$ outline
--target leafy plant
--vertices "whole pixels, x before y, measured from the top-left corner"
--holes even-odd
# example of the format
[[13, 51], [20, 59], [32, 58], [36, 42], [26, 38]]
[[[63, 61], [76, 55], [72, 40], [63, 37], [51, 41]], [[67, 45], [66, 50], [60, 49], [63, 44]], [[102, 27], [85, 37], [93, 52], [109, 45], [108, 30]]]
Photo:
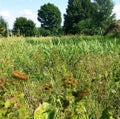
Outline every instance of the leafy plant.
[[50, 104], [46, 102], [41, 103], [43, 104], [39, 104], [39, 106], [35, 111], [34, 115], [34, 119], [54, 119], [55, 117], [55, 108]]
[[[43, 118], [48, 117], [46, 118], [63, 119], [67, 118], [74, 119], [98, 119], [102, 118], [107, 115], [111, 118], [117, 119], [120, 115], [120, 104], [119, 106], [120, 98], [119, 99], [120, 91], [120, 83], [119, 79], [120, 65], [120, 57], [119, 53], [120, 45], [119, 39], [115, 38], [98, 36], [80, 36], [76, 35], [76, 36], [49, 37], [31, 38], [15, 37], [8, 40], [4, 40], [0, 39], [0, 118], [3, 119], [5, 118], [10, 119], [18, 118], [27, 119], [27, 118], [32, 119], [34, 118], [34, 112], [39, 102], [44, 102], [39, 106], [41, 107], [38, 116], [44, 114]], [[23, 80], [18, 80], [22, 78]]]

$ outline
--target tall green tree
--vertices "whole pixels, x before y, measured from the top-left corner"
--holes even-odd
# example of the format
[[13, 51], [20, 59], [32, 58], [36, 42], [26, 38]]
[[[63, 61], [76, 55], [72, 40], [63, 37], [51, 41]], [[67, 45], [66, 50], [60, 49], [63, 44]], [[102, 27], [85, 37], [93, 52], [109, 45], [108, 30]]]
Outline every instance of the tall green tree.
[[115, 18], [115, 14], [112, 13], [112, 12], [114, 5], [112, 0], [94, 0], [94, 12], [93, 17], [96, 28], [97, 30], [98, 28], [98, 32], [96, 33], [101, 34], [103, 34], [105, 31], [113, 21]]
[[60, 27], [61, 27], [61, 13], [57, 6], [53, 5], [55, 4], [48, 3], [46, 4], [45, 4], [42, 6], [41, 7], [38, 11], [38, 21], [40, 21], [41, 25], [41, 27], [47, 30], [50, 30], [52, 34], [53, 31], [53, 34], [58, 32]]
[[14, 21], [13, 31], [15, 35], [22, 36], [20, 35], [25, 36], [34, 36], [35, 27], [35, 23], [31, 20], [26, 19], [28, 18], [22, 17], [18, 17], [20, 18], [16, 18], [15, 23]]
[[76, 28], [73, 27], [81, 21], [89, 18], [91, 14], [91, 4], [90, 0], [69, 0], [68, 3], [68, 7], [66, 11], [66, 14], [64, 16], [64, 20], [65, 18], [64, 23], [64, 27], [65, 33], [70, 34], [68, 33], [72, 34], [75, 34], [76, 32]]
[[105, 31], [109, 26], [114, 19], [114, 14], [112, 14], [112, 10], [114, 6], [112, 0], [93, 0], [91, 3], [91, 0], [69, 0], [68, 3], [68, 7], [66, 11], [66, 13], [64, 17], [65, 18], [64, 25], [64, 29], [66, 34], [77, 34], [75, 33], [83, 34], [87, 34], [91, 35], [96, 34], [103, 34]]
[[2, 18], [4, 17], [0, 16], [0, 35], [3, 36], [7, 36], [8, 27], [7, 26], [7, 22]]

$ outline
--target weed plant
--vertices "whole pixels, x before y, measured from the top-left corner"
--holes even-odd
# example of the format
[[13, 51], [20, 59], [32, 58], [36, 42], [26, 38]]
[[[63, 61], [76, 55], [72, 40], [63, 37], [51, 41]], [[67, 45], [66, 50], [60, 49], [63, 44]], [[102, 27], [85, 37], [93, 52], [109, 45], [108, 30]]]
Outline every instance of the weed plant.
[[[0, 119], [34, 119], [34, 112], [40, 102], [47, 102], [51, 104], [56, 110], [55, 119], [119, 119], [120, 117], [120, 58], [120, 39], [107, 37], [97, 36], [61, 36], [63, 37], [39, 38], [16, 38], [1, 39], [0, 42]], [[12, 74], [14, 72], [21, 72], [30, 78], [27, 80], [23, 80], [13, 77]]]

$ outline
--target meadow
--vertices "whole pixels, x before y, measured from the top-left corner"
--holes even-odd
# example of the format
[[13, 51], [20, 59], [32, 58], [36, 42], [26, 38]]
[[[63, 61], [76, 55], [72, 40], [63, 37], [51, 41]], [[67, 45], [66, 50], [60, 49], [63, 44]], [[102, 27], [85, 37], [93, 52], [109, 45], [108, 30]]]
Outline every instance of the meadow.
[[[18, 37], [10, 38], [0, 38], [0, 119], [39, 119], [37, 116], [40, 117], [40, 113], [35, 117], [35, 110], [38, 106], [40, 102], [42, 104], [46, 103], [51, 105], [51, 110], [53, 109], [52, 113], [53, 117], [48, 116], [50, 110], [45, 111], [48, 119], [113, 119], [120, 119], [120, 54], [120, 39], [116, 38], [100, 36], [79, 36], [74, 36], [51, 37], [27, 38]], [[41, 117], [40, 119], [46, 119], [45, 117]]]

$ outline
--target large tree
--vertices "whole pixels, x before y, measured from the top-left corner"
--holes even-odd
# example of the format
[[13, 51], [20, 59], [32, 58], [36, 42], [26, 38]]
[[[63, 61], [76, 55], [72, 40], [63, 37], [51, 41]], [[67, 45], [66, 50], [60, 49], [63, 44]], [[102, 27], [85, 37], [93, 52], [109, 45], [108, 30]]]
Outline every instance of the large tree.
[[65, 21], [64, 22], [64, 27], [65, 33], [70, 34], [68, 33], [72, 34], [70, 33], [74, 34], [76, 33], [76, 29], [74, 29], [74, 25], [77, 24], [82, 20], [84, 20], [90, 17], [91, 13], [91, 4], [90, 0], [69, 0], [68, 3], [68, 7], [66, 11], [66, 14], [64, 16]]
[[33, 21], [31, 20], [26, 19], [28, 18], [22, 17], [18, 17], [20, 18], [16, 18], [15, 23], [14, 21], [13, 31], [15, 35], [22, 36], [20, 35], [25, 36], [34, 36], [35, 25]]
[[42, 6], [41, 7], [38, 11], [38, 21], [42, 22], [41, 23], [41, 27], [47, 30], [53, 31], [54, 32], [58, 31], [59, 27], [60, 29], [61, 23], [61, 13], [59, 9], [58, 10], [58, 6], [57, 8], [54, 4], [48, 3], [46, 4], [45, 4]]
[[69, 0], [68, 3], [68, 7], [66, 11], [66, 13], [64, 17], [65, 19], [64, 23], [64, 27], [65, 33], [69, 34], [73, 33], [72, 34], [80, 33], [81, 34], [100, 34], [104, 33], [105, 30], [113, 20], [114, 16], [112, 13], [113, 5], [113, 4], [112, 0], [92, 0], [92, 3], [91, 0]]
[[8, 27], [7, 26], [7, 22], [2, 18], [4, 17], [0, 16], [0, 35], [3, 36], [7, 36]]
[[93, 16], [94, 22], [96, 26], [96, 29], [98, 29], [98, 34], [103, 34], [105, 31], [109, 26], [111, 24], [115, 17], [115, 13], [114, 15], [112, 12], [114, 5], [112, 0], [94, 0], [94, 12]]

